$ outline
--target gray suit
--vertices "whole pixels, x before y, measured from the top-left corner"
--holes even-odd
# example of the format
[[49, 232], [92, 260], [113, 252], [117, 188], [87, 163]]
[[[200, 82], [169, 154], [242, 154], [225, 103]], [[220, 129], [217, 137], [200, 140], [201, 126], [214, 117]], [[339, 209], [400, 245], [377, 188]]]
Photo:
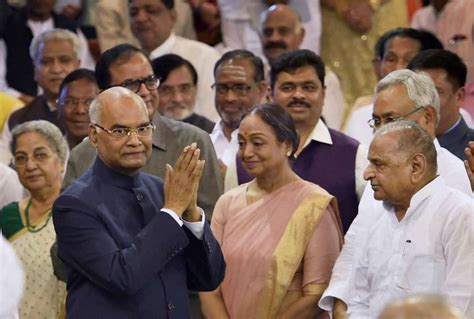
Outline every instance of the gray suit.
[[[156, 113], [152, 121], [157, 126], [152, 139], [153, 144], [151, 157], [141, 171], [164, 178], [165, 164], [169, 164], [174, 165], [184, 147], [194, 142], [196, 142], [201, 151], [201, 159], [205, 159], [205, 165], [200, 184], [198, 196], [198, 204], [205, 212], [209, 221], [216, 201], [223, 192], [223, 181], [219, 169], [218, 162], [213, 145], [208, 134], [200, 129], [189, 124], [162, 117]], [[85, 140], [71, 151], [67, 166], [66, 175], [63, 184], [63, 189], [72, 183], [88, 169], [93, 163], [96, 156], [96, 149], [90, 144], [88, 140]]]

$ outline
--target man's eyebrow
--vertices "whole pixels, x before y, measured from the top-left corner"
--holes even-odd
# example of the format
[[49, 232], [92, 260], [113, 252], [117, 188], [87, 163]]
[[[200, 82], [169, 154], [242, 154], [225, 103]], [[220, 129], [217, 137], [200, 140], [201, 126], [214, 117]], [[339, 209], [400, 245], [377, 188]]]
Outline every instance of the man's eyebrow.
[[[129, 126], [118, 123], [111, 125], [111, 129], [118, 128], [130, 128]], [[143, 122], [140, 124], [135, 127], [140, 127], [149, 125], [152, 123], [149, 121], [145, 122]]]

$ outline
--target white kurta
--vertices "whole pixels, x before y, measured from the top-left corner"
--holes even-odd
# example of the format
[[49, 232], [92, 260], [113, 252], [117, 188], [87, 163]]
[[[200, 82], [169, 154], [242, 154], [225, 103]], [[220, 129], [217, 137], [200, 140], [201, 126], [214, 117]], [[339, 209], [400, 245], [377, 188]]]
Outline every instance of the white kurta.
[[377, 218], [371, 221], [360, 257], [355, 264], [354, 281], [348, 306], [349, 318], [375, 318], [390, 301], [415, 293], [435, 293], [445, 295], [452, 304], [464, 313], [467, 318], [474, 318], [473, 290], [474, 278], [474, 228], [473, 199], [458, 191], [447, 187], [442, 177], [437, 177], [414, 195], [404, 218], [399, 222], [392, 206], [382, 205], [378, 211]]
[[221, 55], [213, 48], [201, 42], [187, 39], [171, 34], [169, 38], [166, 40], [157, 48], [150, 53], [150, 59], [152, 60], [163, 55], [172, 53], [178, 55], [187, 60], [193, 65], [196, 70], [198, 75], [197, 94], [194, 112], [215, 121], [220, 120], [215, 108], [214, 97], [214, 91], [210, 88], [214, 81], [213, 69], [215, 64]]
[[[356, 261], [360, 258], [368, 231], [374, 220], [376, 220], [379, 212], [384, 210], [382, 202], [374, 199], [372, 188], [368, 184], [359, 204], [359, 212], [350, 227], [345, 236], [345, 243], [334, 267], [330, 283], [319, 302], [320, 307], [328, 311], [332, 310], [334, 298], [342, 300], [347, 304], [351, 297], [352, 289], [352, 285], [354, 281], [354, 268]], [[438, 141], [434, 139], [434, 143], [437, 151], [438, 173], [445, 180], [447, 185], [464, 193], [468, 196], [472, 196], [472, 192], [468, 178], [462, 161], [447, 150], [441, 147]]]
[[223, 129], [223, 121], [218, 121], [215, 126], [213, 130], [210, 135], [217, 157], [228, 167], [234, 162], [239, 148], [238, 141], [238, 134], [239, 130], [237, 129], [232, 132], [230, 142], [224, 134]]
[[23, 186], [20, 184], [17, 173], [12, 169], [5, 165], [0, 162], [0, 210], [4, 206], [12, 202], [19, 201], [23, 196]]

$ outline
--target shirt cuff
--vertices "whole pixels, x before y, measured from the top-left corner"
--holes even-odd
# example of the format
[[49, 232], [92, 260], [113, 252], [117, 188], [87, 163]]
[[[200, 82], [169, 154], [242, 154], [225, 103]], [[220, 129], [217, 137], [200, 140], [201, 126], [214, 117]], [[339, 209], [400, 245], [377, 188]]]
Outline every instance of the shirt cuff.
[[185, 220], [181, 218], [173, 211], [169, 209], [163, 208], [162, 207], [161, 211], [168, 214], [169, 215], [181, 226], [185, 225], [193, 234], [197, 239], [201, 240], [203, 237], [204, 230], [205, 216], [204, 211], [200, 208], [199, 208], [201, 215], [201, 220], [197, 222], [190, 222]]

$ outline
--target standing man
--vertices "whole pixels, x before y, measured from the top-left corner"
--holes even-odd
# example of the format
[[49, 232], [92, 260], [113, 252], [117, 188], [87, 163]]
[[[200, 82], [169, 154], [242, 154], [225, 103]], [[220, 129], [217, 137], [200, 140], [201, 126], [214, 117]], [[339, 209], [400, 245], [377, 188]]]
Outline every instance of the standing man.
[[[100, 89], [104, 90], [114, 86], [121, 86], [127, 88], [136, 93], [145, 101], [150, 119], [156, 128], [152, 136], [152, 152], [151, 159], [142, 167], [143, 171], [163, 178], [165, 174], [165, 167], [167, 163], [174, 164], [185, 146], [196, 142], [201, 150], [200, 156], [206, 163], [202, 174], [201, 183], [198, 194], [198, 203], [210, 219], [215, 203], [223, 190], [222, 179], [220, 175], [216, 156], [209, 135], [195, 127], [188, 124], [163, 117], [156, 111], [158, 107], [158, 91], [159, 81], [154, 75], [150, 62], [141, 50], [131, 45], [122, 44], [104, 52], [96, 65], [96, 78]], [[71, 151], [63, 186], [69, 185], [85, 172], [92, 164], [96, 155], [95, 150], [86, 139]]]
[[[307, 50], [297, 50], [283, 54], [273, 63], [270, 75], [272, 97], [275, 102], [287, 108], [295, 123], [300, 140], [293, 164], [293, 169], [301, 178], [319, 185], [337, 198], [341, 216], [344, 233], [348, 229], [357, 212], [358, 194], [362, 194], [365, 184], [362, 178], [362, 173], [366, 166], [366, 150], [359, 147], [359, 143], [351, 138], [337, 131], [330, 129], [320, 120], [325, 92], [324, 80], [325, 70], [324, 63], [314, 52]], [[235, 162], [237, 169], [230, 169], [226, 179], [226, 186], [241, 184], [251, 180], [251, 176], [246, 173], [239, 159]]]
[[223, 279], [225, 266], [222, 253], [196, 200], [199, 181], [205, 162], [198, 159], [200, 151], [195, 143], [184, 148], [174, 169], [168, 164], [166, 170], [165, 181], [139, 171], [150, 157], [152, 150], [152, 137], [155, 126], [151, 123], [146, 105], [140, 97], [127, 89], [118, 87], [103, 91], [92, 104], [90, 110], [91, 124], [89, 128], [89, 137], [98, 154], [93, 166], [61, 195], [54, 204], [53, 213], [58, 242], [58, 256], [64, 261], [68, 274], [68, 294], [66, 307], [68, 318], [79, 318], [103, 316], [110, 318], [189, 318], [190, 313], [187, 289], [202, 290], [214, 290]]
[[192, 64], [188, 61], [175, 54], [167, 54], [153, 60], [152, 63], [154, 74], [160, 79], [159, 94], [159, 111], [161, 115], [196, 126], [210, 134], [213, 130], [215, 123], [211, 121], [207, 118], [198, 114], [193, 111], [196, 101], [198, 77], [196, 70]]
[[446, 50], [428, 50], [419, 53], [410, 63], [407, 68], [427, 73], [433, 81], [436, 87], [440, 100], [440, 117], [439, 122], [436, 128], [436, 135], [440, 145], [448, 150], [462, 160], [466, 160], [466, 155], [464, 151], [467, 146], [469, 141], [474, 140], [474, 130], [468, 127], [460, 112], [465, 99], [465, 87], [467, 71], [467, 67], [458, 55]]
[[9, 156], [3, 156], [5, 164], [9, 164], [11, 157], [9, 146], [11, 138], [11, 130], [17, 125], [27, 121], [40, 119], [50, 121], [64, 131], [64, 127], [58, 117], [57, 107], [56, 103], [58, 98], [60, 85], [64, 78], [72, 71], [79, 67], [79, 44], [77, 36], [70, 31], [62, 29], [54, 29], [45, 32], [34, 38], [32, 42], [29, 50], [34, 66], [34, 77], [43, 93], [35, 98], [23, 107], [13, 112], [4, 126], [0, 143], [0, 153], [5, 154], [9, 154]]
[[217, 61], [214, 67], [214, 72], [215, 82], [212, 86], [215, 91], [215, 103], [220, 119], [216, 124], [211, 134], [211, 138], [221, 163], [221, 169], [224, 174], [226, 169], [235, 159], [238, 149], [238, 143], [237, 136], [241, 118], [247, 109], [259, 103], [265, 97], [266, 89], [266, 84], [264, 80], [264, 72], [262, 60], [247, 50], [234, 50], [226, 53]]
[[[459, 190], [469, 196], [472, 195], [471, 186], [462, 162], [447, 150], [441, 147], [435, 137], [435, 130], [439, 115], [439, 98], [433, 82], [429, 76], [404, 69], [392, 72], [379, 82], [376, 89], [372, 118], [369, 123], [375, 131], [387, 124], [402, 119], [410, 119], [416, 121], [422, 128], [426, 130], [434, 141], [437, 157], [438, 174], [445, 179], [448, 186]], [[359, 203], [359, 212], [345, 237], [345, 243], [333, 269], [331, 281], [319, 303], [320, 308], [333, 312], [334, 319], [345, 317], [354, 282], [355, 266], [361, 255], [361, 250], [373, 221], [379, 214], [383, 214], [384, 208], [382, 202], [374, 200], [373, 190], [368, 184]]]
[[[260, 27], [260, 37], [264, 55], [270, 64], [284, 53], [303, 48], [302, 44], [307, 35], [300, 18], [297, 12], [290, 6], [281, 4], [277, 5], [273, 5], [266, 10], [262, 15]], [[341, 87], [338, 79], [335, 73], [331, 71], [326, 66], [325, 82], [326, 88], [322, 116], [326, 124], [333, 129], [340, 130], [344, 111], [344, 102]]]
[[144, 52], [148, 55], [151, 60], [168, 53], [176, 54], [191, 62], [196, 67], [199, 78], [197, 97], [195, 112], [212, 120], [216, 120], [218, 116], [215, 110], [212, 98], [212, 91], [210, 88], [213, 82], [212, 68], [220, 55], [215, 49], [203, 43], [177, 36], [173, 31], [177, 17], [174, 0], [131, 0], [129, 9], [131, 28], [132, 32], [139, 42]]
[[474, 295], [472, 288], [474, 281], [474, 220], [472, 199], [459, 191], [448, 187], [443, 177], [437, 175], [437, 160], [436, 148], [430, 135], [413, 121], [402, 120], [386, 125], [377, 131], [370, 146], [368, 158], [370, 163], [363, 176], [370, 182], [375, 200], [383, 202], [383, 209], [377, 211], [367, 229], [366, 240], [362, 242], [360, 258], [356, 260], [354, 270], [354, 284], [348, 304], [348, 312], [352, 318], [376, 318], [388, 302], [394, 299], [417, 293], [438, 293], [443, 295], [468, 318], [474, 317]]
[[57, 101], [59, 118], [64, 125], [65, 129], [65, 136], [70, 150], [80, 143], [84, 138], [88, 136], [88, 129], [90, 122], [88, 111], [90, 104], [99, 92], [97, 82], [93, 71], [86, 69], [77, 69], [72, 72], [65, 78], [61, 84], [59, 97]]

